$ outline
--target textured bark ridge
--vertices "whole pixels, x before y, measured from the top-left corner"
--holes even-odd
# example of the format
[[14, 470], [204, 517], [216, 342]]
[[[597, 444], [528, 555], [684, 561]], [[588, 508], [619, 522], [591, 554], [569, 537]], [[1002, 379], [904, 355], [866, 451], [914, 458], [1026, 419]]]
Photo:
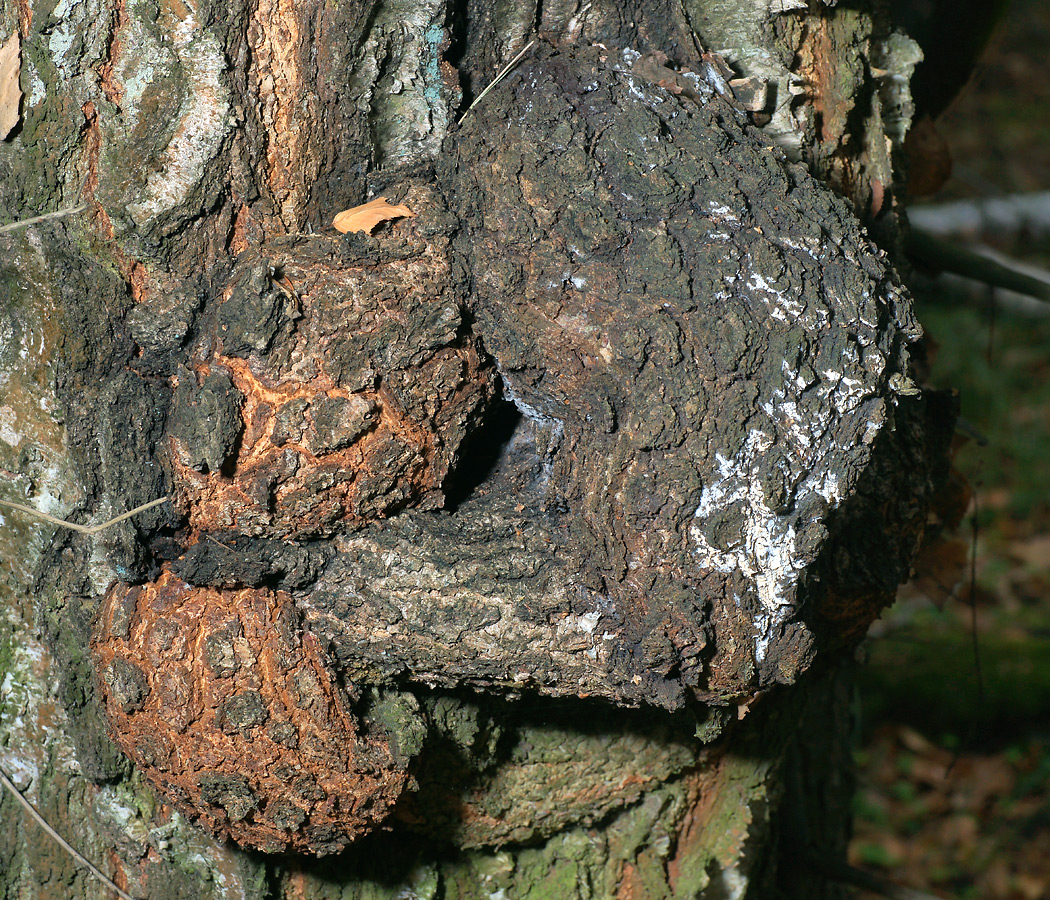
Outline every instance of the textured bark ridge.
[[554, 492], [573, 513], [565, 525], [603, 610], [624, 621], [619, 638], [669, 676], [709, 697], [746, 691], [794, 676], [806, 663], [811, 644], [802, 623], [799, 584], [824, 543], [827, 512], [852, 493], [878, 434], [891, 423], [892, 385], [908, 371], [906, 344], [920, 332], [887, 264], [866, 242], [844, 205], [804, 173], [778, 159], [707, 84], [661, 71], [652, 61], [595, 50], [531, 63], [512, 79], [498, 102], [482, 110], [456, 144], [458, 169], [472, 175], [456, 186], [475, 271], [479, 330], [499, 366], [506, 390], [525, 415], [553, 426], [558, 444], [547, 457]]
[[[434, 716], [405, 700], [395, 716], [374, 712], [390, 685], [479, 689], [515, 697], [525, 692], [669, 709], [741, 702], [776, 684], [793, 682], [813, 661], [822, 629], [855, 634], [864, 628], [895, 588], [873, 570], [902, 571], [921, 526], [928, 465], [901, 471], [894, 428], [923, 445], [923, 404], [912, 397], [907, 346], [921, 333], [891, 269], [839, 200], [766, 144], [727, 100], [717, 70], [675, 74], [659, 57], [595, 48], [542, 50], [524, 63], [449, 137], [438, 170], [404, 170], [387, 193], [416, 212], [374, 237], [295, 235], [271, 238], [240, 253], [194, 320], [188, 354], [171, 363], [170, 321], [131, 318], [144, 353], [137, 369], [166, 374], [173, 398], [159, 455], [170, 476], [178, 527], [151, 545], [160, 573], [145, 587], [113, 587], [100, 612], [94, 650], [112, 735], [162, 792], [214, 831], [251, 847], [329, 853], [381, 820], [404, 787]], [[829, 560], [824, 549], [840, 506], [839, 522], [872, 521], [902, 538]], [[474, 847], [532, 832], [478, 814], [467, 831]], [[875, 493], [867, 479], [877, 470], [887, 479]]]

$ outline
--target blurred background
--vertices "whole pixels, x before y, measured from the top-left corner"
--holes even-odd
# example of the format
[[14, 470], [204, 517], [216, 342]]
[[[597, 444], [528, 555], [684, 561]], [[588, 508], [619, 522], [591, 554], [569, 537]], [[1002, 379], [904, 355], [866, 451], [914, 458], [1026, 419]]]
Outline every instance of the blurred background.
[[[870, 632], [858, 694], [858, 786], [851, 863], [940, 897], [1021, 900], [1050, 899], [1050, 304], [919, 266], [908, 277], [930, 339], [930, 384], [959, 389], [964, 420], [957, 437], [956, 478], [941, 511], [945, 520], [961, 519], [924, 553], [914, 580]], [[910, 219], [924, 231], [993, 259], [999, 253], [1050, 283], [1050, 4], [1043, 0], [1013, 0], [996, 22], [972, 79], [930, 129], [922, 125], [912, 164], [916, 192], [935, 192], [913, 200]], [[982, 28], [961, 0], [947, 19], [976, 35]], [[938, 42], [949, 56], [972, 52], [966, 42], [950, 35]], [[944, 147], [953, 161], [946, 181]]]

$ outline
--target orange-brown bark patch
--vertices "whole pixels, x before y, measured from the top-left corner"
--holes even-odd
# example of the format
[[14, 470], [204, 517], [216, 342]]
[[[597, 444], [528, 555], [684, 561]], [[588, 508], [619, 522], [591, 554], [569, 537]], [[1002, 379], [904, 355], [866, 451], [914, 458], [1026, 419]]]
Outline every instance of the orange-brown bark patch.
[[804, 77], [809, 88], [812, 104], [819, 130], [819, 140], [837, 142], [842, 133], [841, 125], [844, 119], [845, 112], [838, 109], [830, 88], [833, 75], [833, 49], [826, 20], [821, 17], [813, 20], [807, 32], [806, 39], [798, 53], [799, 64], [798, 73]]
[[303, 119], [309, 92], [302, 66], [303, 37], [294, 0], [258, 0], [248, 31], [248, 40], [252, 51], [249, 78], [265, 132], [266, 148], [266, 180], [279, 210], [279, 216], [287, 230], [296, 231], [300, 228], [309, 186], [317, 176], [318, 166], [308, 150], [312, 123]]
[[[235, 528], [245, 533], [301, 537], [330, 531], [338, 524], [361, 525], [368, 517], [362, 509], [362, 492], [371, 489], [370, 474], [380, 474], [392, 455], [400, 459], [396, 506], [438, 492], [444, 469], [434, 470], [433, 435], [415, 426], [377, 391], [350, 392], [322, 373], [310, 381], [271, 386], [253, 374], [246, 360], [220, 356], [201, 367], [202, 374], [217, 368], [227, 371], [245, 399], [241, 410], [243, 433], [234, 463], [227, 471], [201, 473], [181, 460], [178, 440], [174, 446], [175, 497], [185, 504], [194, 530]], [[322, 434], [321, 410], [334, 405], [341, 410], [340, 434], [333, 439]], [[298, 409], [298, 421], [287, 427], [281, 420], [290, 408]]]
[[145, 290], [148, 278], [148, 273], [145, 266], [140, 262], [136, 260], [131, 262], [129, 270], [126, 276], [132, 298], [137, 303], [142, 302], [145, 294]]
[[32, 22], [33, 14], [32, 8], [27, 0], [18, 0], [17, 5], [17, 12], [19, 23], [19, 33], [21, 38], [26, 38], [29, 34]]
[[315, 636], [302, 630], [292, 599], [278, 591], [194, 589], [166, 570], [156, 582], [142, 586], [115, 585], [105, 596], [92, 645], [106, 714], [113, 739], [166, 798], [214, 833], [267, 852], [288, 851], [322, 854], [336, 852], [384, 818], [408, 780], [384, 740], [362, 735]]
[[710, 842], [709, 828], [719, 790], [726, 790], [724, 774], [724, 756], [712, 759], [706, 764], [685, 776], [684, 783], [687, 789], [687, 811], [679, 826], [674, 852], [667, 860], [668, 883], [674, 893], [680, 877], [694, 878], [696, 873], [683, 870], [683, 866], [702, 856], [705, 845]]
[[645, 896], [644, 885], [637, 867], [629, 863], [624, 863], [616, 895], [617, 900], [642, 900]]
[[100, 87], [107, 99], [116, 105], [120, 107], [124, 94], [124, 85], [116, 78], [115, 67], [122, 49], [121, 33], [127, 23], [128, 17], [124, 0], [118, 0], [113, 10], [111, 26], [104, 61], [98, 66], [99, 81]]
[[[280, 239], [241, 257], [210, 321], [210, 331], [192, 368], [178, 374], [172, 443], [173, 496], [195, 531], [235, 528], [245, 534], [299, 539], [357, 527], [406, 507], [433, 508], [444, 503], [443, 486], [458, 457], [460, 445], [495, 393], [493, 373], [474, 339], [463, 335], [462, 310], [451, 270], [445, 237], [419, 239], [416, 222], [426, 218], [427, 199], [418, 195], [424, 211], [417, 219], [405, 220], [384, 236], [386, 261], [345, 257], [343, 239], [317, 236]], [[239, 426], [219, 450], [201, 450], [209, 444], [214, 407], [236, 408]], [[194, 394], [207, 383], [225, 396], [198, 404]]]

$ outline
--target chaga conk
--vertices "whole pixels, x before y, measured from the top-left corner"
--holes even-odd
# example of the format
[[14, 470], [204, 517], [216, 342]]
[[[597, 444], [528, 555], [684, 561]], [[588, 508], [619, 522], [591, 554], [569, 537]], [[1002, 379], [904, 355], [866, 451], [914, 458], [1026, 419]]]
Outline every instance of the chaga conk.
[[383, 691], [424, 686], [601, 699], [615, 705], [666, 709], [739, 703], [808, 669], [819, 650], [855, 640], [902, 581], [923, 526], [932, 473], [943, 452], [945, 405], [912, 389], [908, 348], [922, 333], [888, 260], [868, 240], [844, 202], [774, 150], [721, 93], [718, 72], [676, 73], [639, 54], [597, 48], [540, 50], [520, 64], [451, 134], [436, 165], [382, 191], [415, 216], [384, 224], [375, 235], [271, 237], [234, 261], [225, 288], [204, 304], [186, 361], [170, 376], [171, 410], [157, 454], [170, 477], [179, 530], [156, 546], [152, 582], [112, 588], [99, 615], [94, 647], [112, 735], [162, 792], [209, 828], [251, 847], [331, 853], [386, 818], [425, 746], [426, 714], [400, 693], [395, 716]]

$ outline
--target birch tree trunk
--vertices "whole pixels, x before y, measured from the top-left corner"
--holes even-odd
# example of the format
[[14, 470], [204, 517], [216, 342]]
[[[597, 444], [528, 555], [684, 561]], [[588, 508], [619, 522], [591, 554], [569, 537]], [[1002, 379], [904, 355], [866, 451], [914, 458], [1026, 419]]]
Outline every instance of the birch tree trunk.
[[[0, 203], [7, 221], [82, 204], [84, 211], [4, 235], [0, 357], [0, 498], [91, 526], [166, 495], [168, 501], [95, 534], [76, 533], [0, 507], [0, 767], [58, 830], [135, 898], [838, 897], [810, 860], [842, 858], [849, 830], [849, 688], [842, 662], [907, 573], [945, 457], [952, 403], [919, 390], [911, 358], [921, 332], [885, 251], [895, 249], [897, 158], [911, 115], [907, 81], [920, 53], [877, 4], [781, 0], [503, 3], [148, 0], [19, 1], [5, 6], [8, 136], [0, 147]], [[0, 798], [0, 887], [5, 897], [94, 897], [108, 894], [5, 795]], [[332, 217], [384, 196], [390, 205], [363, 231], [339, 235]], [[527, 47], [508, 75], [486, 94], [493, 75]]]

